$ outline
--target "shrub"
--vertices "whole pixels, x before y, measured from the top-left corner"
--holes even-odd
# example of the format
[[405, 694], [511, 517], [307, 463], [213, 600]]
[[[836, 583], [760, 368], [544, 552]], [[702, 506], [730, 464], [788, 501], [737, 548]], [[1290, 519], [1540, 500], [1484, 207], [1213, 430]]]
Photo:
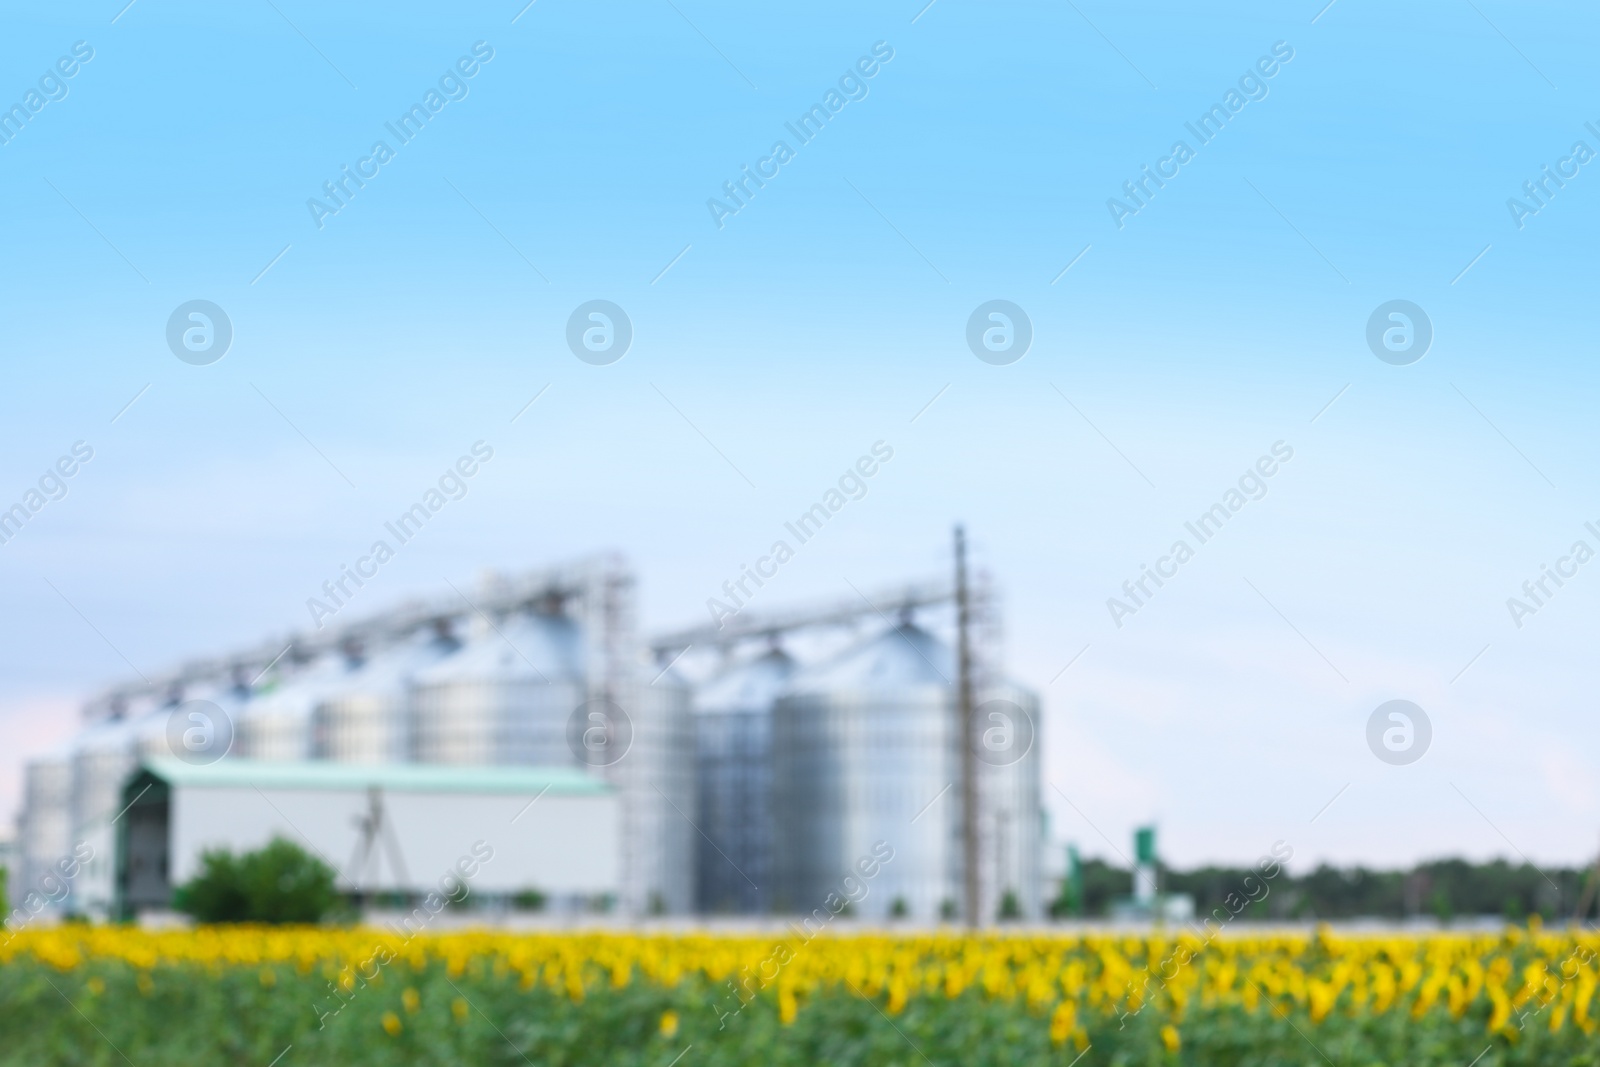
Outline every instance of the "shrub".
[[335, 887], [335, 872], [328, 865], [287, 840], [275, 837], [265, 848], [237, 856], [227, 849], [207, 850], [202, 855], [202, 871], [175, 892], [174, 907], [203, 923], [319, 923], [340, 907], [341, 899]]
[[538, 912], [543, 910], [547, 903], [547, 895], [537, 889], [529, 888], [513, 895], [511, 903], [513, 907], [520, 911]]

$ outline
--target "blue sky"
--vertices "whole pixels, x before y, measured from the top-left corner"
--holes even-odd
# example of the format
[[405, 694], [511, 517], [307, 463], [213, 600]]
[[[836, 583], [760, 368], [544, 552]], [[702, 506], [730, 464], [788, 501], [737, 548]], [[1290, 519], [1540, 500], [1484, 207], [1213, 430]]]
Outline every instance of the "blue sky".
[[[1596, 522], [1592, 262], [1600, 176], [1589, 163], [1519, 229], [1505, 203], [1600, 123], [1587, 51], [1596, 16], [1575, 4], [1247, 5], [968, 3], [749, 6], [666, 0], [622, 4], [348, 5], [335, 12], [287, 0], [226, 6], [140, 0], [12, 11], [0, 48], [0, 102], [18, 101], [81, 40], [95, 53], [0, 151], [0, 186], [11, 206], [0, 267], [0, 497], [10, 504], [79, 439], [96, 454], [1, 551], [0, 815], [11, 809], [22, 755], [69, 731], [80, 698], [117, 678], [304, 626], [306, 598], [477, 440], [496, 450], [469, 490], [362, 594], [372, 608], [473, 576], [616, 547], [639, 568], [646, 624], [681, 624], [878, 439], [896, 457], [763, 596], [776, 606], [946, 567], [950, 524], [962, 519], [1006, 595], [1009, 668], [1042, 693], [1055, 832], [1111, 857], [1137, 821], [1158, 818], [1172, 860], [1250, 859], [1281, 837], [1303, 856], [1393, 864], [1446, 853], [1575, 862], [1592, 853], [1600, 819], [1591, 659], [1600, 568], [1587, 567], [1518, 630], [1504, 603]], [[1295, 457], [1138, 615], [1115, 627], [1105, 604], [1280, 439]], [[880, 42], [894, 52], [852, 101], [720, 230], [705, 205]], [[306, 205], [481, 40], [494, 57], [320, 230]], [[1382, 765], [1364, 746], [1366, 716], [1390, 698], [1416, 700], [1434, 721], [1433, 749], [1405, 768]], [[1033, 321], [1032, 349], [1009, 367], [979, 362], [963, 341], [968, 314], [995, 298], [1017, 302]], [[1379, 362], [1364, 342], [1368, 315], [1392, 298], [1420, 304], [1435, 328], [1427, 357], [1406, 367]], [[226, 357], [206, 367], [176, 360], [163, 336], [172, 309], [196, 298], [224, 307], [235, 333]], [[619, 303], [635, 327], [624, 359], [591, 367], [565, 347], [567, 316], [591, 298]], [[1185, 131], [1281, 41], [1294, 53], [1208, 145]], [[1120, 229], [1105, 203], [1182, 138], [1196, 156]]]

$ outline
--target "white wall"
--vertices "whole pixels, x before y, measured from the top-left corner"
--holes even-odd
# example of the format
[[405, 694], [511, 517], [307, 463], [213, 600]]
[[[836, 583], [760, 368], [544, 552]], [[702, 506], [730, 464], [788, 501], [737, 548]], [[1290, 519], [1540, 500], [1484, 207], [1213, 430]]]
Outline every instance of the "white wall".
[[[382, 835], [377, 840], [360, 889], [428, 891], [482, 840], [494, 853], [469, 881], [474, 892], [507, 893], [533, 888], [548, 893], [617, 893], [620, 886], [620, 810], [616, 795], [559, 796], [548, 793], [529, 806], [530, 796], [487, 794], [404, 793], [385, 791], [381, 799], [407, 878], [401, 881]], [[339, 872], [341, 889], [355, 888], [357, 872], [347, 870], [355, 859], [370, 801], [364, 791], [257, 789], [248, 786], [220, 788], [176, 787], [173, 791], [170, 837], [171, 883], [178, 886], [197, 872], [203, 848], [224, 846], [236, 852], [260, 848], [276, 834], [320, 855]]]

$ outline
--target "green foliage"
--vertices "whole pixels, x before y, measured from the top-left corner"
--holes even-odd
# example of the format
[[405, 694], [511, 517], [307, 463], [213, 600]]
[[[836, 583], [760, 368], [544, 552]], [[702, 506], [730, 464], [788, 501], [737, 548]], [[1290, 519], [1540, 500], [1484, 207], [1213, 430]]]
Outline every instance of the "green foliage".
[[513, 907], [520, 911], [538, 912], [543, 910], [547, 902], [546, 894], [536, 889], [526, 889], [514, 895], [511, 901]]
[[[477, 959], [454, 975], [438, 960], [417, 969], [398, 959], [334, 999], [320, 970], [303, 974], [291, 965], [210, 968], [165, 962], [147, 969], [101, 960], [66, 973], [36, 961], [16, 959], [0, 968], [0, 1067], [123, 1067], [133, 1064], [269, 1064], [293, 1044], [280, 1066], [401, 1067], [454, 1063], [484, 1067], [662, 1067], [694, 1045], [678, 1065], [701, 1067], [988, 1067], [1073, 1064], [1080, 1054], [1075, 1044], [1051, 1045], [1048, 1009], [970, 989], [954, 1000], [919, 996], [891, 1017], [883, 992], [869, 998], [842, 986], [806, 998], [794, 1023], [783, 1026], [773, 996], [758, 994], [736, 1014], [726, 1014], [726, 990], [687, 977], [672, 990], [637, 981], [621, 989], [591, 985], [581, 1004], [541, 984], [529, 989]], [[1319, 1024], [1295, 1006], [1207, 1007], [1197, 1001], [1179, 1024], [1181, 1051], [1166, 1053], [1159, 1033], [1168, 1018], [1157, 1012], [1081, 1015], [1092, 1050], [1077, 1067], [1372, 1067], [1383, 1064], [1425, 1067], [1476, 1067], [1598, 1067], [1600, 1045], [1569, 1023], [1553, 1034], [1542, 1017], [1511, 1040], [1484, 1032], [1488, 1005], [1480, 1003], [1458, 1020], [1441, 1009], [1416, 1020], [1406, 1010], [1375, 1016], [1337, 1012]], [[678, 1032], [665, 1036], [659, 1021], [668, 1009], [680, 1016]]]
[[342, 901], [334, 886], [335, 873], [328, 865], [285, 839], [275, 837], [265, 848], [236, 857], [227, 849], [204, 851], [201, 872], [175, 892], [174, 906], [203, 923], [319, 923], [338, 909]]
[[[1205, 867], [1184, 871], [1160, 868], [1161, 892], [1191, 894], [1201, 917], [1222, 906], [1229, 895], [1247, 896], [1246, 877], [1253, 887], [1263, 880], [1270, 890], [1266, 898], [1249, 906], [1243, 914], [1246, 918], [1307, 920], [1364, 917], [1401, 918], [1428, 914], [1446, 923], [1459, 916], [1498, 915], [1517, 918], [1537, 913], [1548, 920], [1567, 918], [1579, 900], [1583, 871], [1536, 868], [1528, 864], [1512, 865], [1502, 860], [1477, 865], [1456, 858], [1423, 863], [1409, 871], [1380, 871], [1361, 867], [1343, 868], [1321, 865], [1297, 876], [1284, 869], [1273, 879], [1263, 879], [1257, 868]], [[1131, 893], [1131, 873], [1092, 858], [1083, 862], [1084, 897], [1081, 914], [1094, 917], [1107, 915], [1112, 899]], [[1051, 915], [1076, 914], [1064, 886], [1063, 896], [1051, 905]]]
[[[1051, 905], [1051, 913], [1056, 916], [1075, 915], [1101, 916], [1107, 914], [1114, 899], [1132, 895], [1132, 874], [1128, 871], [1113, 867], [1101, 860], [1092, 858], [1081, 861], [1082, 899], [1077, 901], [1069, 880], [1064, 880], [1062, 895]], [[1182, 891], [1170, 887], [1168, 891]]]
[[1449, 893], [1442, 888], [1436, 890], [1430, 895], [1428, 903], [1430, 910], [1442, 925], [1447, 925], [1454, 916], [1454, 911]]

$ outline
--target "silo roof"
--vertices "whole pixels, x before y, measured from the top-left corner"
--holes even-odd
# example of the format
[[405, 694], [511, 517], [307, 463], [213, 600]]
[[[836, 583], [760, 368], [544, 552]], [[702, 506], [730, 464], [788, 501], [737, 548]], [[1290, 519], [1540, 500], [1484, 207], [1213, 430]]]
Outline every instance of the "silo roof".
[[902, 622], [847, 650], [831, 662], [808, 669], [794, 679], [790, 692], [811, 692], [854, 689], [899, 690], [919, 686], [953, 686], [955, 670], [949, 648], [935, 636], [910, 622]]
[[781, 650], [773, 649], [754, 657], [735, 664], [700, 687], [695, 696], [696, 710], [704, 712], [759, 710], [769, 707], [787, 684], [795, 669], [794, 660]]
[[404, 691], [418, 673], [451, 658], [461, 647], [461, 643], [445, 639], [424, 629], [394, 643], [381, 647], [361, 662], [360, 667], [326, 687], [324, 697], [334, 698], [376, 693], [381, 695]]
[[505, 681], [526, 680], [549, 682], [577, 680], [582, 677], [582, 650], [581, 635], [575, 623], [567, 617], [520, 612], [470, 640], [459, 652], [419, 671], [415, 678], [419, 684], [435, 684], [462, 681], [497, 680]]

